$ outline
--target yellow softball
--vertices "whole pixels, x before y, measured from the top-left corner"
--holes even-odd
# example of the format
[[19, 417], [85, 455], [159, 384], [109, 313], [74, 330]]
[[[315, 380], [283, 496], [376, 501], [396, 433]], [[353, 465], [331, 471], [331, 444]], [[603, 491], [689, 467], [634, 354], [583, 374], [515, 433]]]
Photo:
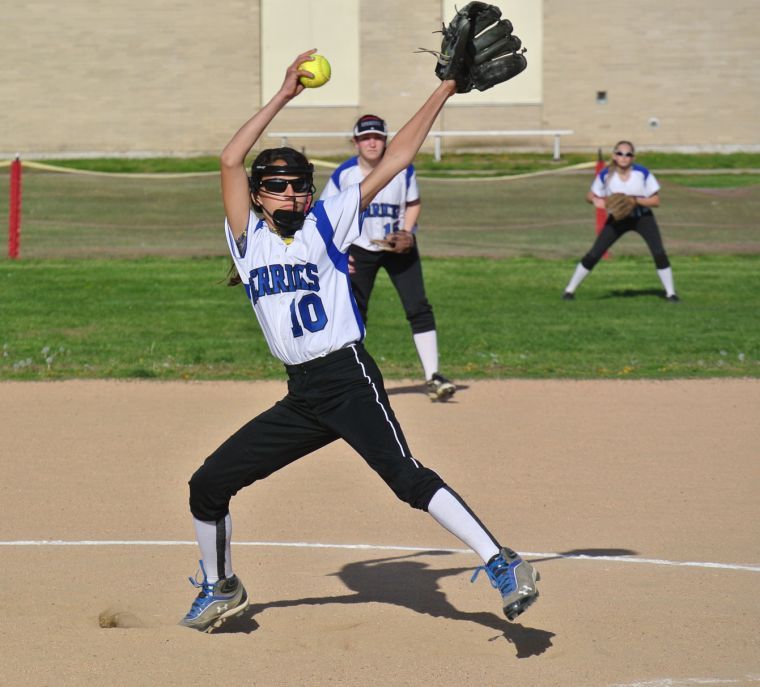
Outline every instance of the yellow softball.
[[323, 85], [331, 78], [331, 67], [327, 59], [323, 55], [314, 54], [311, 60], [305, 61], [298, 65], [298, 69], [310, 72], [315, 76], [312, 78], [302, 76], [298, 79], [302, 85], [307, 88], [315, 88]]

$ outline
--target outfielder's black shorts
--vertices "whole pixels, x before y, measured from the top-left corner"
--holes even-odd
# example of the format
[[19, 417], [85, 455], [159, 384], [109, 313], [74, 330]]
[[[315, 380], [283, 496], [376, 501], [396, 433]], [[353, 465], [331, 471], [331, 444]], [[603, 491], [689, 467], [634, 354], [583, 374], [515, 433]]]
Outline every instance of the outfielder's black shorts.
[[422, 333], [435, 330], [435, 323], [432, 306], [427, 299], [424, 286], [420, 256], [416, 243], [409, 252], [400, 254], [387, 251], [370, 251], [355, 245], [350, 247], [350, 255], [353, 259], [355, 271], [351, 276], [353, 294], [363, 319], [366, 324], [370, 296], [379, 270], [385, 268], [399, 296], [413, 333]]
[[586, 269], [591, 270], [595, 266], [605, 253], [621, 236], [629, 231], [634, 231], [640, 234], [645, 241], [651, 253], [657, 269], [664, 269], [670, 266], [669, 260], [664, 248], [657, 222], [651, 210], [645, 209], [637, 211], [637, 215], [632, 216], [616, 222], [610, 217], [587, 254], [582, 258], [581, 263]]
[[283, 399], [245, 425], [222, 444], [190, 478], [190, 511], [201, 521], [217, 521], [228, 515], [230, 498], [244, 487], [264, 478], [300, 458], [340, 438], [350, 444], [388, 485], [400, 499], [421, 510], [426, 510], [433, 495], [445, 484], [435, 472], [423, 466], [412, 456], [400, 426], [391, 408], [381, 374], [374, 361], [360, 343], [300, 365], [286, 366], [288, 377], [288, 393]]

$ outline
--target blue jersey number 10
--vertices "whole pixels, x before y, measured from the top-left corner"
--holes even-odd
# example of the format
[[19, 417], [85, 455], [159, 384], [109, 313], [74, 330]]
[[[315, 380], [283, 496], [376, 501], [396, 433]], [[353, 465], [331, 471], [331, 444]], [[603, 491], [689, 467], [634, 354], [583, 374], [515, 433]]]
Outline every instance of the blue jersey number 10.
[[313, 292], [304, 296], [296, 303], [296, 299], [291, 300], [290, 309], [293, 336], [296, 338], [303, 336], [304, 332], [304, 328], [312, 333], [320, 331], [325, 328], [328, 320], [324, 307], [318, 295]]

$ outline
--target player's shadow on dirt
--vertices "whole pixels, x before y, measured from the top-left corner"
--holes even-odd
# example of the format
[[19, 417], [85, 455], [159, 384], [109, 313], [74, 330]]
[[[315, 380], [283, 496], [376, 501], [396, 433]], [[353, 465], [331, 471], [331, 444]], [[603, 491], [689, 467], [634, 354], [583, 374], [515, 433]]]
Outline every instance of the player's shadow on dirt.
[[[386, 387], [386, 391], [389, 396], [413, 394], [418, 395], [427, 395], [426, 387], [422, 384], [411, 384], [413, 385], [408, 385], [392, 387]], [[457, 389], [457, 393], [469, 389], [468, 385], [457, 382], [456, 385]], [[456, 394], [452, 399], [445, 402], [453, 405], [457, 400]]]
[[[430, 551], [394, 557], [361, 561], [348, 564], [335, 574], [353, 593], [339, 596], [310, 597], [253, 604], [240, 616], [231, 619], [217, 631], [251, 633], [259, 627], [255, 617], [270, 609], [309, 605], [385, 603], [407, 608], [424, 615], [476, 623], [498, 632], [494, 639], [504, 638], [515, 647], [518, 659], [543, 654], [552, 644], [551, 639], [555, 633], [508, 622], [505, 618], [490, 612], [463, 612], [451, 605], [437, 583], [442, 578], [472, 571], [472, 567], [439, 569], [430, 567], [427, 563], [413, 559], [418, 556], [447, 555], [447, 552]], [[493, 590], [493, 604], [499, 604], [498, 594]], [[480, 584], [488, 584], [483, 579]]]
[[650, 296], [656, 296], [664, 299], [664, 291], [661, 289], [651, 288], [649, 289], [615, 289], [610, 291], [605, 295], [601, 297], [601, 299], [624, 298], [632, 298]]
[[591, 549], [575, 549], [562, 552], [541, 558], [530, 558], [532, 563], [573, 558], [600, 558], [619, 557], [637, 555], [636, 551], [628, 549], [611, 548], [607, 549], [597, 548]]

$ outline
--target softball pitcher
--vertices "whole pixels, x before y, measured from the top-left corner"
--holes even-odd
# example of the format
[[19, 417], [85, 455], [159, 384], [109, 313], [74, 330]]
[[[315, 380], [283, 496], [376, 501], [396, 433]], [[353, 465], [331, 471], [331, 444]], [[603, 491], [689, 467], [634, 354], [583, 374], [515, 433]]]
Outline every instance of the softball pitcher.
[[[440, 110], [457, 88], [456, 80], [443, 80], [390, 144], [380, 164], [359, 183], [313, 205], [313, 167], [303, 155], [289, 148], [263, 150], [253, 162], [250, 179], [243, 164], [246, 156], [278, 112], [303, 90], [298, 77], [311, 75], [297, 67], [316, 51], [301, 53], [287, 69], [283, 84], [273, 98], [235, 133], [221, 155], [222, 196], [226, 215], [225, 230], [230, 252], [272, 354], [284, 363], [288, 378], [287, 396], [246, 424], [222, 444], [191, 477], [189, 502], [201, 555], [201, 579], [191, 580], [200, 591], [180, 624], [206, 632], [245, 610], [249, 602], [246, 590], [234, 572], [230, 552], [231, 533], [230, 500], [240, 489], [263, 479], [292, 462], [340, 438], [352, 446], [404, 503], [429, 513], [441, 525], [474, 550], [483, 562], [473, 577], [482, 569], [501, 595], [505, 615], [513, 620], [538, 597], [536, 570], [513, 551], [501, 546], [453, 489], [414, 455], [391, 408], [379, 369], [363, 347], [364, 325], [352, 294], [348, 270], [348, 248], [362, 235], [362, 214], [382, 188], [411, 163]], [[257, 220], [250, 206], [262, 217]]]
[[[382, 268], [386, 270], [400, 298], [412, 331], [413, 340], [423, 368], [428, 396], [432, 401], [447, 401], [456, 392], [456, 386], [437, 371], [439, 362], [436, 327], [433, 309], [426, 296], [420, 257], [415, 235], [421, 204], [416, 174], [413, 165], [401, 170], [377, 195], [364, 211], [362, 219], [362, 233], [349, 250], [349, 269], [355, 299], [366, 325], [369, 301], [378, 271]], [[388, 133], [386, 122], [378, 116], [369, 114], [359, 118], [354, 127], [352, 139], [358, 153], [344, 162], [334, 171], [321, 195], [322, 199], [335, 195], [352, 184], [360, 183], [381, 161], [385, 151]]]

